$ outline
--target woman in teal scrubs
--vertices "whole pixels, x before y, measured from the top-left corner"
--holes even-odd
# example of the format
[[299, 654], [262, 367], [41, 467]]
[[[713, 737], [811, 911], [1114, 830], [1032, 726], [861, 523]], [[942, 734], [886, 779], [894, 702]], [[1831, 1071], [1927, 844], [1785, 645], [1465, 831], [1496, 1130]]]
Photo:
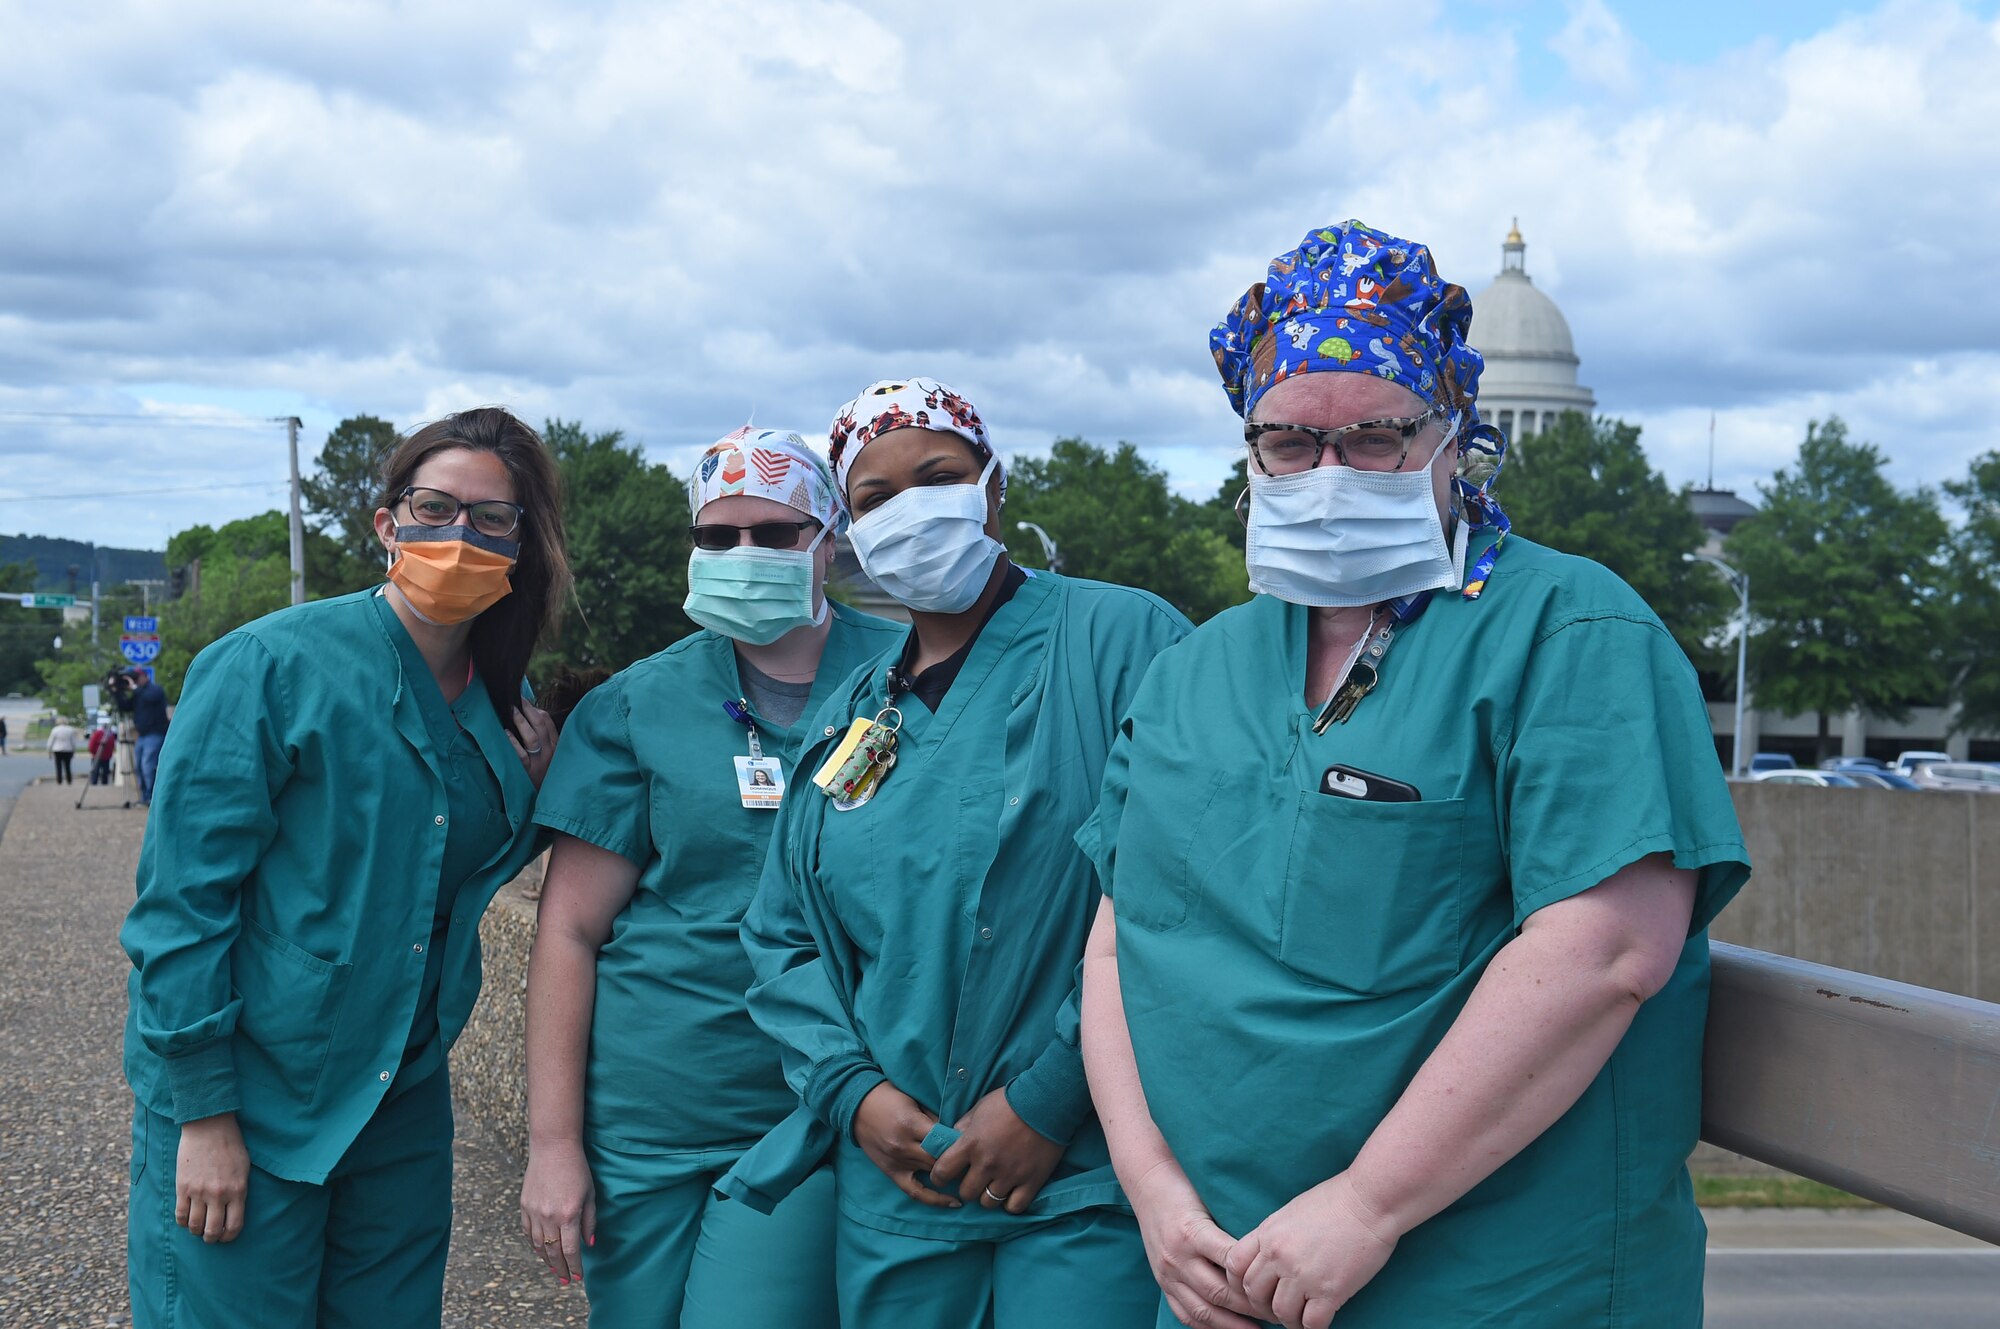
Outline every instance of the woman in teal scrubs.
[[1540, 1329], [1676, 1329], [1701, 1322], [1704, 1234], [1684, 1163], [1697, 1138], [1710, 921], [1748, 877], [1747, 860], [1692, 669], [1654, 613], [1608, 570], [1512, 537], [1484, 485], [1454, 475], [1503, 442], [1477, 419], [1478, 354], [1463, 342], [1471, 304], [1437, 276], [1424, 247], [1351, 223], [1310, 234], [1225, 318], [1212, 343], [1251, 448], [1247, 549], [1254, 600], [1216, 617], [1155, 664], [1108, 765], [1100, 810], [1078, 838], [1097, 861], [1107, 895], [1086, 961], [1086, 1046], [1096, 1098], [1165, 1294], [1159, 1323], [1304, 1326], [1533, 1325]]
[[437, 1324], [450, 1223], [452, 1114], [446, 1060], [480, 988], [477, 921], [492, 896], [533, 854], [532, 803], [555, 744], [548, 718], [523, 700], [525, 664], [569, 587], [555, 465], [538, 436], [505, 411], [488, 407], [445, 418], [402, 441], [386, 461], [377, 529], [390, 561], [385, 587], [283, 610], [224, 636], [192, 663], [162, 764], [123, 942], [133, 962], [124, 1065], [136, 1097], [129, 1219], [130, 1286], [135, 1326], [190, 1328]]
[[798, 774], [807, 721], [850, 671], [885, 650], [898, 634], [892, 624], [827, 601], [823, 585], [844, 511], [825, 463], [795, 433], [742, 429], [710, 447], [688, 485], [694, 523], [687, 612], [704, 630], [620, 672], [577, 704], [535, 815], [557, 835], [543, 894], [528, 987], [529, 1164], [522, 1194], [524, 1231], [560, 1279], [587, 1279], [592, 1322], [602, 1329], [680, 1329], [821, 1323], [833, 1299], [833, 1174], [825, 1169], [769, 1213], [719, 1198], [712, 1187], [750, 1144], [779, 1124], [794, 1105], [774, 1046], [749, 1020], [743, 997], [753, 978], [737, 934], [783, 802], [813, 795]]
[[749, 1012], [780, 1045], [787, 1077], [805, 1107], [740, 1164], [724, 1188], [752, 1197], [778, 1194], [831, 1148], [839, 1193], [837, 1276], [843, 1325], [948, 1329], [1146, 1326], [1155, 1300], [1137, 1230], [1120, 1194], [1089, 1099], [1078, 1048], [1077, 967], [1097, 896], [1089, 866], [1070, 839], [1092, 807], [1115, 726], [1153, 656], [1189, 629], [1183, 616], [1145, 592], [1014, 568], [998, 538], [1003, 479], [978, 412], [941, 382], [919, 379], [874, 384], [842, 412], [832, 429], [834, 471], [855, 514], [851, 538], [864, 571], [912, 612], [913, 628], [846, 682], [813, 722], [797, 769], [811, 775], [841, 756], [856, 719], [895, 730], [893, 765], [874, 764], [859, 796], [844, 776], [788, 790], [763, 880], [742, 930], [756, 976]]

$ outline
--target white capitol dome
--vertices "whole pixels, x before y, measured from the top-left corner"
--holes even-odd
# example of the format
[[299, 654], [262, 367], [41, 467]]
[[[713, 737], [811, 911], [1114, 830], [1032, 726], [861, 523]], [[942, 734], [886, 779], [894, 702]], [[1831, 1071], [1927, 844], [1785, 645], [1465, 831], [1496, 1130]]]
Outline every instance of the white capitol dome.
[[1553, 300], [1534, 286], [1524, 266], [1525, 244], [1516, 224], [1503, 243], [1503, 267], [1493, 283], [1474, 298], [1469, 340], [1486, 361], [1477, 398], [1482, 417], [1498, 426], [1510, 439], [1524, 437], [1550, 425], [1566, 409], [1591, 414], [1596, 406], [1593, 393], [1578, 383], [1578, 361], [1568, 323]]

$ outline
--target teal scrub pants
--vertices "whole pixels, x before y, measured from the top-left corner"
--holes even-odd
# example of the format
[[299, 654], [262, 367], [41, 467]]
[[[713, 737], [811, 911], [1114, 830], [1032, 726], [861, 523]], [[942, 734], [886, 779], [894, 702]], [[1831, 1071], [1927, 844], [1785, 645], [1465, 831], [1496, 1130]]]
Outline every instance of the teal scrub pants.
[[833, 1248], [835, 1196], [833, 1170], [823, 1166], [767, 1215], [714, 1194], [712, 1186], [736, 1160], [736, 1151], [667, 1155], [631, 1154], [586, 1144], [596, 1195], [595, 1243], [583, 1251], [585, 1283], [593, 1329], [805, 1329], [828, 1324], [834, 1299]]
[[129, 1277], [134, 1329], [408, 1329], [439, 1324], [451, 1215], [453, 1125], [448, 1072], [441, 1070], [382, 1104], [323, 1185], [288, 1181], [251, 1166], [243, 1231], [231, 1244], [210, 1244], [174, 1223], [179, 1126], [141, 1105], [135, 1113], [128, 1233]]
[[844, 1216], [839, 1223], [837, 1253], [841, 1324], [847, 1329], [1081, 1329], [1153, 1329], [1162, 1297], [1152, 1276], [1137, 1223], [1130, 1215], [1115, 1211], [1093, 1210], [1068, 1215], [1002, 1240], [953, 1241], [899, 1235], [868, 1227]]

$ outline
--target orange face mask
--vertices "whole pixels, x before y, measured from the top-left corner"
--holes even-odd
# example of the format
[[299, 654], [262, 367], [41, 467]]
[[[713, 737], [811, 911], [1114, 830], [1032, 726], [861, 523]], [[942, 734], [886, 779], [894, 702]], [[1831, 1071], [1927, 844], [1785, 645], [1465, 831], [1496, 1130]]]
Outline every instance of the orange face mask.
[[485, 536], [465, 526], [431, 527], [417, 525], [397, 527], [398, 549], [388, 569], [388, 580], [397, 587], [419, 618], [438, 627], [467, 622], [511, 592], [510, 573], [518, 558], [519, 543]]

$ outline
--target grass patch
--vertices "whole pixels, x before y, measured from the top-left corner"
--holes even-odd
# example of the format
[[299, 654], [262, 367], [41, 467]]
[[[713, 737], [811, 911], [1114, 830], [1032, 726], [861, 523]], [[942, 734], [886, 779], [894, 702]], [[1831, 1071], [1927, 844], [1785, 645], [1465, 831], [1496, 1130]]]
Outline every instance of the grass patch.
[[1696, 1175], [1693, 1179], [1697, 1203], [1704, 1207], [1765, 1208], [1854, 1208], [1877, 1207], [1874, 1203], [1829, 1185], [1794, 1176], [1738, 1176]]

